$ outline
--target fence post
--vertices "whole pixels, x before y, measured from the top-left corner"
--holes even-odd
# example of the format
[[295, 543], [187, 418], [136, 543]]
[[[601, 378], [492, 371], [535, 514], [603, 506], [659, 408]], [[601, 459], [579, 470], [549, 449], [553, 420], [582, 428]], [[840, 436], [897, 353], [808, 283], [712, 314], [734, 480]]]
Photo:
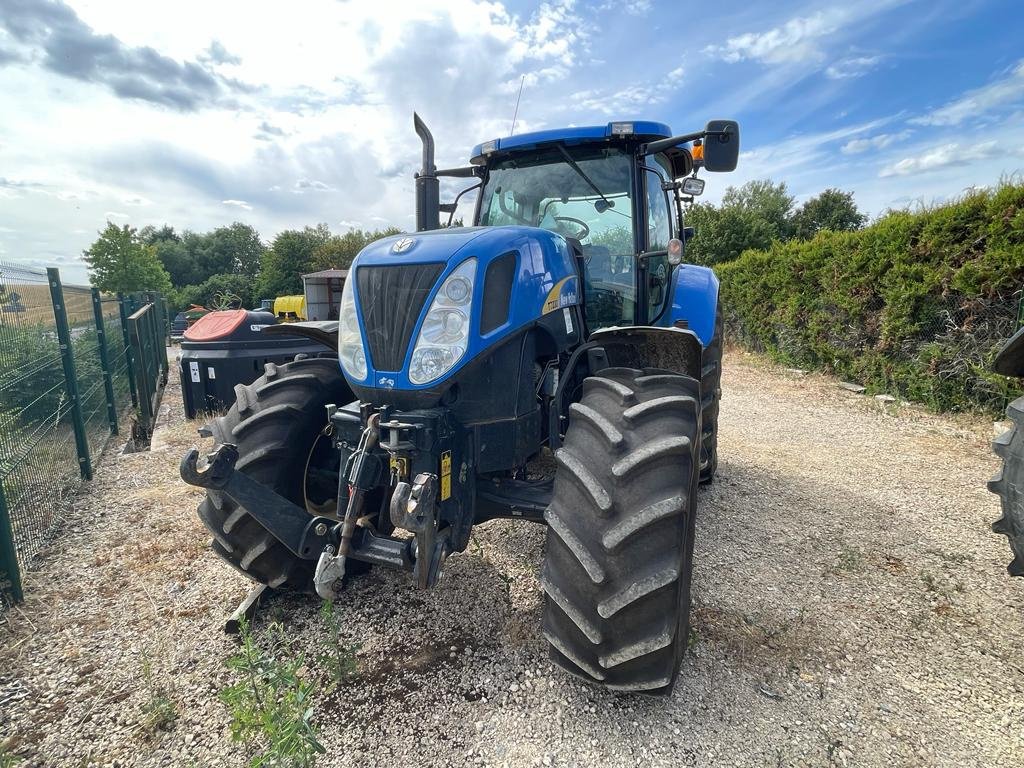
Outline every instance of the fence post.
[[152, 381], [149, 374], [155, 368], [156, 362], [151, 366], [148, 357], [146, 339], [150, 336], [149, 323], [152, 308], [142, 313], [141, 317], [135, 312], [128, 320], [131, 346], [138, 351], [137, 381], [139, 400], [138, 406], [139, 426], [147, 439], [151, 433], [154, 422]]
[[77, 376], [63, 290], [59, 270], [52, 267], [47, 269], [47, 273], [63, 367], [67, 396], [71, 406], [72, 422], [81, 473], [85, 480], [92, 480], [92, 468], [78, 388]]
[[160, 357], [163, 371], [162, 378], [163, 385], [166, 385], [169, 377], [169, 361], [167, 353], [167, 349], [170, 343], [170, 331], [169, 318], [166, 301], [161, 294], [157, 293], [156, 296], [158, 306], [160, 310]]
[[0, 480], [0, 593], [7, 592], [14, 603], [23, 602], [23, 590], [20, 575], [20, 571], [9, 512], [3, 487], [2, 480]]
[[98, 342], [98, 347], [106, 397], [108, 418], [111, 435], [118, 435], [117, 411], [113, 387], [112, 376], [109, 363], [109, 356], [106, 339], [101, 296], [98, 288], [92, 288], [92, 298]]
[[122, 336], [125, 346], [125, 353], [126, 371], [129, 382], [130, 393], [133, 407], [137, 409], [139, 402], [135, 379], [132, 346], [130, 340], [128, 323], [127, 319], [129, 314], [126, 310], [125, 303], [125, 295], [119, 292], [117, 296], [120, 318], [122, 329]]

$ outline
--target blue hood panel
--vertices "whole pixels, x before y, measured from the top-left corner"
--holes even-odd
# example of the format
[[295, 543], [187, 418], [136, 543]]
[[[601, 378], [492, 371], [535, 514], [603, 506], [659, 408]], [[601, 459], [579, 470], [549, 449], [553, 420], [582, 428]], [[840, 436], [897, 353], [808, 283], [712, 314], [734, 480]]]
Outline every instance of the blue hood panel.
[[[352, 266], [390, 265], [404, 263], [427, 263], [446, 262], [452, 259], [461, 260], [462, 249], [475, 240], [495, 228], [483, 227], [467, 227], [436, 230], [411, 234], [401, 234], [383, 238], [367, 245], [358, 255]], [[396, 245], [409, 240], [413, 241], [405, 249], [396, 251]]]
[[[468, 363], [486, 353], [488, 349], [519, 332], [542, 316], [579, 303], [580, 293], [575, 264], [567, 243], [561, 235], [539, 228], [517, 226], [445, 229], [392, 236], [372, 243], [362, 250], [353, 262], [347, 280], [352, 281], [364, 346], [368, 353], [368, 375], [362, 380], [349, 379], [354, 384], [364, 387], [405, 390], [436, 390]], [[365, 298], [359, 295], [357, 272], [362, 267], [429, 263], [445, 264], [422, 308], [400, 371], [375, 371], [366, 340], [362, 308]], [[456, 365], [444, 376], [425, 385], [413, 385], [408, 378], [408, 366], [423, 319], [440, 287], [448, 276], [469, 258], [477, 260], [467, 351]], [[517, 255], [507, 321], [485, 334], [479, 332], [487, 270], [492, 261], [511, 252]]]

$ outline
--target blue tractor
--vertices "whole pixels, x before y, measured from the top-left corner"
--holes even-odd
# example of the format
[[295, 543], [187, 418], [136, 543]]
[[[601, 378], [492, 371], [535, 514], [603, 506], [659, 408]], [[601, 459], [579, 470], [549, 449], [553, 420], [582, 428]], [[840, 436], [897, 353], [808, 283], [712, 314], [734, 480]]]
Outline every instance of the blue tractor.
[[[466, 549], [473, 526], [499, 517], [547, 524], [543, 630], [554, 662], [584, 680], [619, 691], [670, 692], [687, 642], [697, 486], [714, 477], [722, 350], [722, 316], [714, 272], [685, 261], [684, 205], [704, 188], [695, 170], [732, 171], [738, 162], [739, 134], [735, 121], [711, 120], [703, 131], [675, 136], [665, 124], [640, 121], [528, 133], [487, 142], [473, 149], [471, 166], [437, 171], [432, 138], [419, 116], [413, 118], [423, 145], [423, 166], [415, 179], [417, 232], [372, 242], [354, 260], [342, 293], [337, 323], [290, 323], [284, 330], [323, 341], [325, 353], [267, 367], [258, 381], [236, 387], [236, 404], [207, 428], [217, 444], [201, 467], [195, 449], [182, 460], [182, 478], [208, 491], [198, 511], [221, 558], [260, 583], [337, 598], [344, 579], [374, 565], [405, 569], [421, 589], [437, 584], [448, 556]], [[439, 204], [439, 177], [467, 178], [478, 191], [473, 227], [440, 227], [440, 213], [454, 214], [456, 204]]]

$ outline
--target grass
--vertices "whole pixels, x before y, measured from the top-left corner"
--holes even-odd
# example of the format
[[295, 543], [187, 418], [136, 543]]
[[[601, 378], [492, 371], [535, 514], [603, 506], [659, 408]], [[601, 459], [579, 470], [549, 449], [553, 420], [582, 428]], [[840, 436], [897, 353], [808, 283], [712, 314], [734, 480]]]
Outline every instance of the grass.
[[22, 762], [22, 759], [9, 752], [6, 743], [0, 743], [0, 768], [14, 768]]
[[141, 722], [144, 732], [151, 738], [163, 731], [168, 731], [173, 728], [178, 716], [176, 707], [169, 697], [166, 687], [157, 681], [152, 668], [152, 664], [147, 654], [143, 652], [142, 670], [144, 684], [148, 698], [142, 708], [143, 716]]
[[356, 658], [357, 646], [345, 646], [341, 641], [341, 624], [334, 610], [333, 603], [329, 601], [324, 601], [320, 612], [321, 618], [327, 630], [324, 636], [325, 652], [318, 657], [320, 662], [327, 671], [333, 687], [348, 681], [358, 671], [358, 662]]
[[248, 744], [255, 752], [249, 764], [251, 768], [309, 768], [314, 765], [315, 756], [325, 752], [313, 723], [315, 682], [306, 679], [304, 656], [295, 653], [282, 625], [275, 623], [269, 629], [270, 648], [264, 651], [257, 644], [248, 622], [242, 622], [241, 633], [242, 646], [226, 663], [235, 673], [238, 681], [220, 691], [220, 698], [228, 707], [231, 717], [231, 731], [233, 740]]
[[841, 548], [837, 556], [836, 562], [832, 568], [832, 573], [849, 572], [855, 572], [860, 571], [863, 565], [863, 555], [859, 549], [850, 545], [844, 544]]

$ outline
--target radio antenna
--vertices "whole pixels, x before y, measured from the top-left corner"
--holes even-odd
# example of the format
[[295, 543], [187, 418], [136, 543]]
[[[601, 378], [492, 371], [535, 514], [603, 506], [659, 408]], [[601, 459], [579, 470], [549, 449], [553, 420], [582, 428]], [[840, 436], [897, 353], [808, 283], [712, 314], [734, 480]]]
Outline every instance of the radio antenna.
[[515, 128], [519, 106], [525, 81], [525, 73], [522, 77], [520, 87], [515, 105], [515, 106], [510, 135], [514, 135]]

